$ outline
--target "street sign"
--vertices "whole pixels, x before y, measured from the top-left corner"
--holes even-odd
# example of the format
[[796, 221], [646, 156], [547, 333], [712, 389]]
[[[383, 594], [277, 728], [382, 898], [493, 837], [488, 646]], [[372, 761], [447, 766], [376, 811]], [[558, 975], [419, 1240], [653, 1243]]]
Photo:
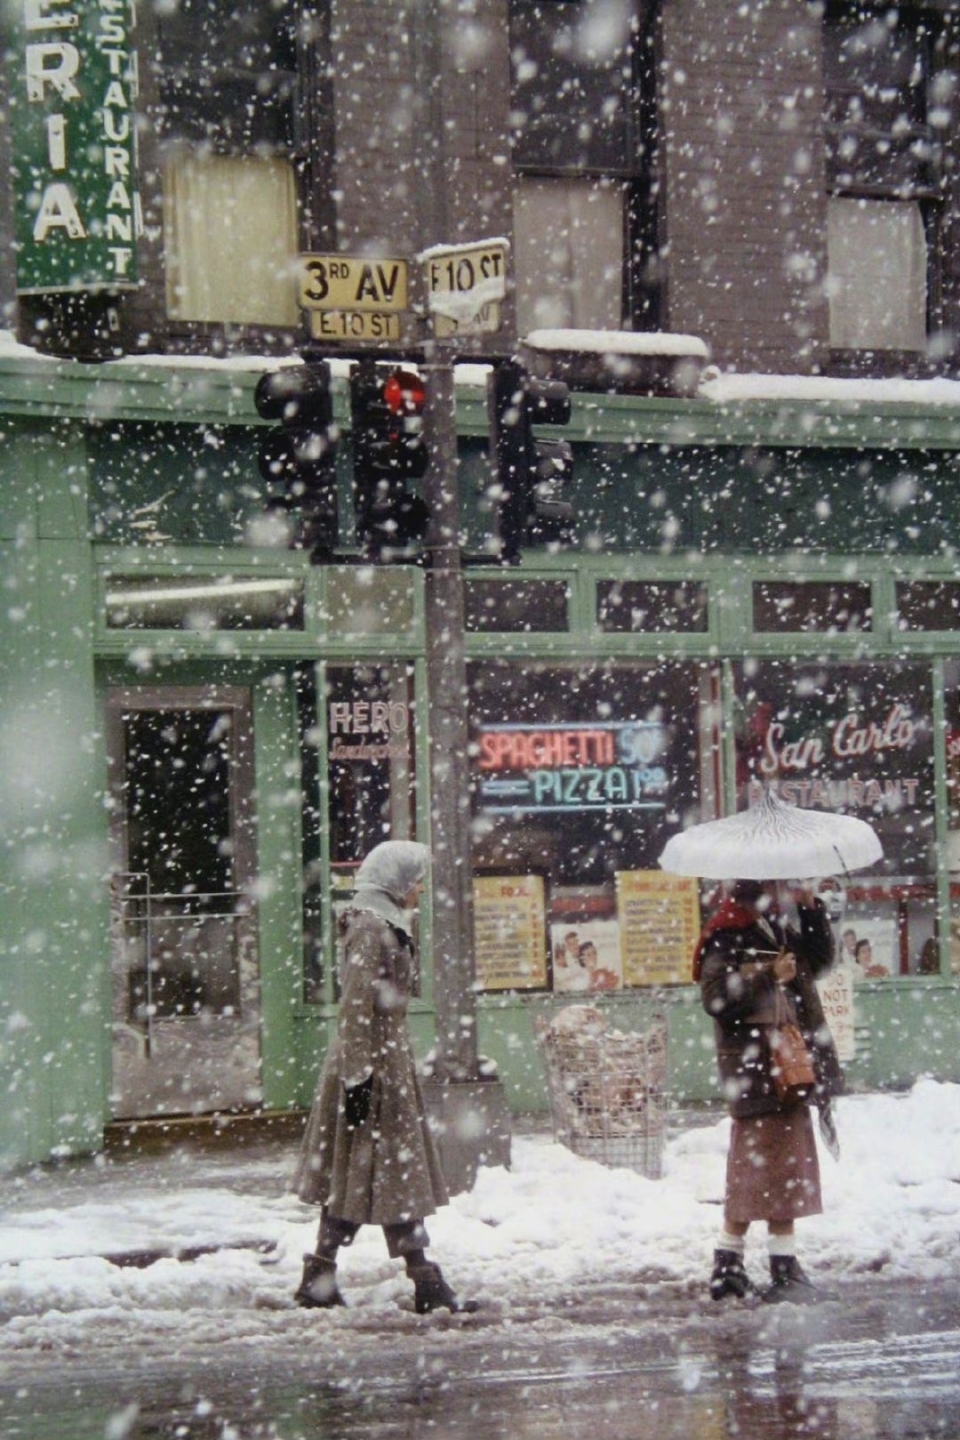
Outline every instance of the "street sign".
[[308, 310], [308, 325], [311, 338], [315, 340], [343, 343], [357, 341], [399, 341], [401, 336], [400, 314], [334, 310]]
[[302, 308], [311, 311], [336, 311], [348, 313], [397, 314], [408, 309], [408, 262], [403, 259], [370, 259], [336, 255], [305, 254], [300, 256], [299, 289], [299, 302]]
[[433, 247], [419, 256], [424, 269], [428, 310], [433, 320], [435, 337], [439, 339], [494, 332], [501, 326], [501, 303], [505, 297], [508, 243], [504, 238], [466, 245]]

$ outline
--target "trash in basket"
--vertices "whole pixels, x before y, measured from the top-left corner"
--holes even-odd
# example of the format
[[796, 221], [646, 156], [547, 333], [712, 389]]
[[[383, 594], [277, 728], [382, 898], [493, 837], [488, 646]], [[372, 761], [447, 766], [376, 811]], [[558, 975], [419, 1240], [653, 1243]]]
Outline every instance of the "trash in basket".
[[538, 1019], [535, 1026], [540, 1049], [544, 1060], [555, 1138], [575, 1153], [610, 1166], [630, 1168], [653, 1180], [661, 1177], [666, 1117], [665, 1079], [666, 1075], [667, 1029], [665, 1017], [658, 1015], [644, 1033], [626, 1033], [607, 1029], [603, 1012], [595, 1006], [572, 1004], [549, 1020]]

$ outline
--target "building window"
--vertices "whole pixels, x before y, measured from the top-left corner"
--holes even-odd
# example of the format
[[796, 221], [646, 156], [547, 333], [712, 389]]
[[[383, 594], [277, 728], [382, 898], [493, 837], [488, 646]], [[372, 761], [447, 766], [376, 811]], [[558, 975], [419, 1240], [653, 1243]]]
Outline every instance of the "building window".
[[949, 103], [955, 79], [946, 68], [956, 64], [956, 27], [929, 9], [833, 3], [827, 7], [824, 34], [825, 132], [828, 199], [828, 285], [831, 346], [839, 350], [924, 352], [930, 327], [938, 324], [942, 215], [945, 197], [941, 149], [952, 119]]
[[755, 804], [768, 788], [790, 805], [857, 816], [872, 825], [882, 841], [883, 859], [865, 876], [845, 874], [838, 856], [837, 878], [845, 896], [835, 919], [842, 957], [857, 981], [921, 971], [921, 957], [935, 929], [936, 847], [932, 667], [893, 659], [848, 664], [790, 659], [744, 661], [733, 665], [736, 702], [734, 721], [739, 805]]
[[522, 334], [541, 327], [612, 329], [655, 327], [656, 303], [649, 277], [654, 248], [651, 194], [655, 118], [653, 100], [652, 25], [647, 6], [612, 6], [604, 0], [510, 0], [512, 147], [515, 175], [514, 224], [518, 327]]
[[560, 633], [569, 631], [568, 607], [571, 589], [565, 580], [534, 580], [516, 581], [468, 579], [465, 584], [465, 629], [472, 633], [496, 632], [505, 633]]
[[707, 587], [699, 581], [646, 581], [599, 581], [596, 594], [598, 628], [609, 633], [705, 633], [708, 628], [708, 604]]
[[698, 881], [664, 874], [657, 861], [665, 843], [687, 817], [715, 814], [716, 674], [708, 665], [664, 661], [582, 664], [478, 661], [469, 667], [474, 860], [480, 923], [477, 934], [478, 984], [485, 989], [549, 988], [565, 994], [689, 982], [690, 957], [700, 926]]
[[897, 583], [896, 590], [898, 628], [902, 631], [955, 631], [960, 629], [960, 583], [952, 581], [922, 581]]
[[[416, 838], [417, 780], [415, 748], [416, 720], [413, 665], [403, 664], [329, 665], [323, 675], [306, 665], [296, 675], [301, 741], [302, 844], [304, 864], [303, 887], [304, 1000], [318, 1004], [328, 997], [323, 955], [336, 953], [337, 917], [348, 904], [354, 875], [365, 855], [382, 840]], [[326, 837], [333, 891], [329, 896], [322, 888], [321, 848]], [[338, 997], [338, 976], [332, 975], [332, 997]]]
[[176, 7], [163, 7], [157, 21], [156, 51], [150, 79], [151, 108], [160, 148], [167, 310], [172, 321], [293, 326], [297, 319], [294, 265], [299, 248], [294, 148], [297, 65], [294, 7], [287, 1], [265, 7], [250, 0], [182, 0]]
[[756, 581], [752, 585], [753, 629], [758, 633], [804, 633], [811, 632], [831, 634], [857, 633], [872, 630], [871, 586], [866, 583]]

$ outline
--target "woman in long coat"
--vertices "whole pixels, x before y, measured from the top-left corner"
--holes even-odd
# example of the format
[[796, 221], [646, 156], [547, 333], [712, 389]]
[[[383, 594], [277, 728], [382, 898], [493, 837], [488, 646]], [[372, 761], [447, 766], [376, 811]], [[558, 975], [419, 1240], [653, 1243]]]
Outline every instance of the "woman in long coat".
[[322, 1205], [316, 1252], [304, 1257], [303, 1276], [295, 1297], [300, 1305], [324, 1308], [344, 1303], [336, 1282], [336, 1257], [340, 1245], [349, 1245], [362, 1224], [381, 1225], [391, 1257], [403, 1258], [415, 1288], [414, 1301], [419, 1314], [438, 1308], [459, 1309], [456, 1298], [436, 1265], [426, 1260], [424, 1251], [429, 1242], [423, 1219], [449, 1200], [427, 1119], [406, 1019], [413, 980], [414, 957], [408, 913], [418, 902], [429, 861], [428, 848], [413, 841], [387, 841], [373, 848], [359, 868], [352, 905], [344, 917], [345, 945], [337, 1035], [327, 1054], [302, 1146], [294, 1187], [302, 1200]]
[[[694, 978], [700, 982], [703, 1006], [714, 1019], [719, 1075], [733, 1121], [727, 1167], [723, 1228], [715, 1252], [710, 1286], [712, 1297], [742, 1296], [752, 1289], [744, 1264], [745, 1237], [752, 1220], [767, 1221], [771, 1280], [766, 1299], [813, 1299], [813, 1287], [795, 1257], [794, 1219], [822, 1211], [819, 1166], [809, 1105], [820, 1106], [821, 1126], [833, 1142], [830, 1098], [842, 1087], [842, 1074], [814, 980], [833, 963], [834, 938], [824, 904], [807, 890], [794, 891], [799, 930], [783, 924], [777, 911], [777, 884], [737, 880], [706, 926], [695, 953]], [[816, 1083], [798, 1097], [781, 1100], [776, 1089], [771, 1038], [775, 1025], [786, 1020], [798, 1025], [813, 1059]]]

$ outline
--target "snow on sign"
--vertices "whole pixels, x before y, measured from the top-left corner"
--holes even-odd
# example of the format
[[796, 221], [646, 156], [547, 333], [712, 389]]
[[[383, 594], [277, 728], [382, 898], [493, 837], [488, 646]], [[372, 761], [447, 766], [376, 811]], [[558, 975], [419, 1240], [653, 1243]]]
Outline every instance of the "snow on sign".
[[400, 313], [408, 308], [409, 265], [405, 259], [371, 259], [339, 255], [305, 254], [300, 257], [299, 284], [299, 304], [308, 313], [312, 338], [335, 341], [398, 339], [400, 334]]
[[467, 245], [434, 247], [419, 256], [424, 269], [429, 313], [433, 318], [435, 336], [439, 339], [497, 331], [501, 324], [501, 303], [506, 294], [506, 267], [509, 244], [504, 238]]

